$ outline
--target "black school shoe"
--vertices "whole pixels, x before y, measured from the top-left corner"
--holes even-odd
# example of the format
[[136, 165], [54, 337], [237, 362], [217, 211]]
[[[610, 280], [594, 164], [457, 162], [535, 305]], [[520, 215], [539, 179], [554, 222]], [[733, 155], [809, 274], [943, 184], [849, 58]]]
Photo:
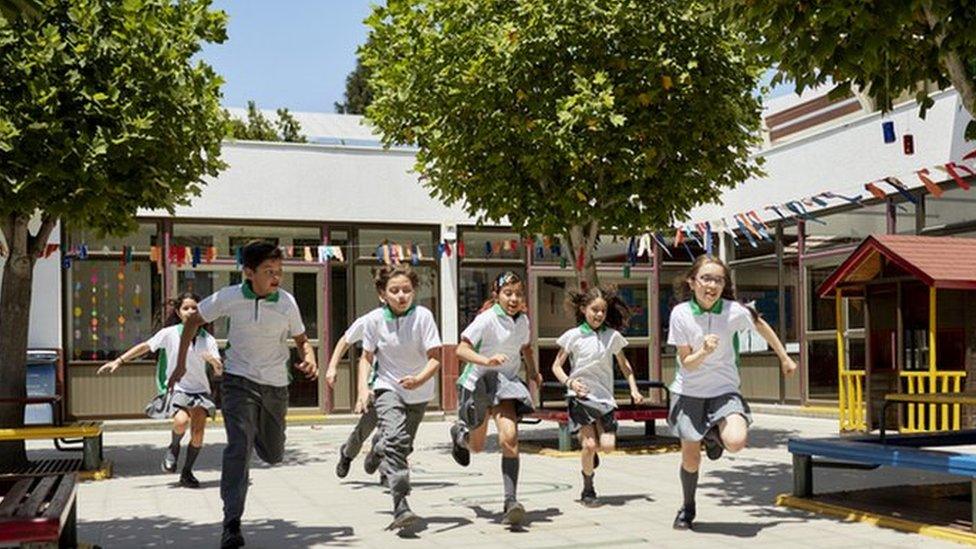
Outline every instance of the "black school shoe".
[[179, 480], [179, 484], [184, 487], [191, 488], [200, 488], [200, 483], [197, 478], [193, 475], [191, 471], [182, 472]]
[[693, 524], [696, 514], [695, 508], [692, 504], [691, 506], [684, 506], [678, 511], [672, 527], [677, 530], [689, 530], [693, 528]]
[[352, 459], [345, 456], [345, 446], [344, 444], [340, 447], [339, 454], [339, 458], [336, 465], [335, 473], [338, 478], [344, 478], [348, 475], [351, 465]]
[[387, 530], [401, 530], [410, 527], [419, 521], [419, 517], [410, 509], [405, 499], [396, 507], [393, 521], [387, 528]]
[[463, 467], [467, 467], [470, 463], [470, 451], [458, 443], [461, 430], [461, 426], [456, 423], [450, 427], [450, 433], [452, 445], [452, 457], [457, 463]]
[[221, 549], [236, 549], [245, 545], [244, 539], [241, 532], [239, 521], [233, 521], [232, 523], [224, 525], [221, 540]]
[[513, 499], [505, 502], [504, 515], [502, 521], [503, 524], [516, 526], [522, 524], [525, 514], [525, 510], [524, 505]]
[[722, 456], [724, 449], [717, 427], [713, 427], [707, 431], [703, 439], [703, 444], [704, 444], [707, 457], [711, 460], [717, 460]]

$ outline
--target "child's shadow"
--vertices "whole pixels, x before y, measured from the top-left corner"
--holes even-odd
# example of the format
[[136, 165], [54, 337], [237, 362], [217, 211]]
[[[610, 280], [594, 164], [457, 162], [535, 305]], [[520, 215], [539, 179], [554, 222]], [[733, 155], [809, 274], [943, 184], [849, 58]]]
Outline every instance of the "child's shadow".
[[[521, 525], [509, 525], [509, 530], [515, 532], [525, 531], [527, 527], [536, 522], [542, 522], [547, 523], [552, 522], [552, 519], [563, 514], [561, 510], [551, 507], [546, 509], [526, 511], [523, 519]], [[501, 524], [504, 516], [504, 512], [492, 512], [480, 506], [469, 506], [469, 508], [475, 512], [477, 518], [490, 520], [492, 523]]]
[[631, 502], [639, 501], [652, 502], [656, 500], [648, 494], [621, 494], [623, 495], [605, 496], [599, 496], [597, 500], [597, 507], [608, 506], [615, 507], [619, 507], [627, 505]]
[[211, 488], [216, 488], [220, 486], [220, 479], [213, 479], [215, 480], [200, 481], [198, 486], [195, 488], [191, 488], [185, 487], [179, 483], [179, 481], [169, 483], [168, 487], [172, 489], [197, 490], [201, 490]]
[[[445, 532], [466, 526], [474, 522], [464, 517], [438, 516], [422, 516], [412, 525], [396, 532], [397, 536], [404, 539], [419, 539], [419, 534], [430, 529], [435, 534]], [[438, 528], [432, 528], [433, 525], [445, 525]], [[393, 514], [388, 512], [384, 512], [384, 514]]]
[[[411, 489], [422, 491], [430, 491], [453, 487], [457, 486], [457, 483], [444, 481], [415, 481], [410, 483]], [[386, 491], [387, 487], [375, 481], [362, 481], [355, 480], [351, 481], [343, 481], [341, 484], [355, 490], [366, 489], [376, 489]]]

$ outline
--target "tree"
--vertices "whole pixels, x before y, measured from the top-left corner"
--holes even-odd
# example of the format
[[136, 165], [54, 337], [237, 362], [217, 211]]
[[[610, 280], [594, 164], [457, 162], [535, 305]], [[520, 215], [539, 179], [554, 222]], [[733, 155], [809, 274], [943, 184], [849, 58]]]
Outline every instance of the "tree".
[[762, 67], [748, 58], [740, 41], [712, 20], [697, 1], [525, 0], [521, 1], [447, 0], [404, 0], [377, 7], [367, 20], [373, 35], [361, 53], [375, 99], [365, 112], [387, 144], [417, 145], [416, 169], [433, 196], [449, 204], [461, 202], [468, 213], [481, 221], [506, 219], [520, 234], [564, 235], [574, 263], [583, 252], [580, 282], [597, 283], [593, 252], [599, 234], [635, 235], [650, 228], [666, 228], [698, 204], [719, 199], [721, 193], [759, 171], [748, 152], [757, 142], [761, 107], [754, 93]]
[[[139, 208], [170, 210], [199, 193], [205, 176], [215, 176], [224, 165], [218, 157], [227, 122], [219, 105], [221, 78], [206, 64], [194, 59], [203, 41], [222, 42], [226, 37], [226, 14], [210, 10], [210, 0], [43, 0], [39, 16], [31, 21], [0, 19], [0, 226], [9, 248], [0, 290], [0, 399], [25, 397], [25, 360], [34, 264], [58, 221], [104, 233], [122, 234], [135, 229], [134, 216]], [[4, 443], [0, 448], [0, 463], [13, 464], [26, 462], [23, 443]], [[22, 426], [24, 406], [0, 405], [0, 427]], [[33, 233], [28, 226], [33, 217], [41, 223]]]
[[255, 101], [248, 101], [246, 121], [226, 115], [230, 118], [228, 137], [234, 139], [258, 141], [287, 142], [307, 142], [306, 138], [301, 132], [301, 125], [286, 108], [279, 108], [276, 112], [278, 119], [273, 123], [257, 108]]
[[[758, 49], [778, 71], [774, 84], [787, 79], [795, 81], [798, 91], [831, 81], [837, 84], [834, 94], [847, 93], [853, 86], [870, 94], [884, 111], [891, 110], [893, 100], [905, 92], [913, 93], [923, 115], [933, 102], [924, 83], [934, 83], [940, 90], [954, 85], [971, 117], [976, 117], [976, 4], [971, 0], [922, 0], [907, 2], [852, 2], [845, 0], [823, 0], [818, 2], [787, 0], [723, 0], [724, 13], [729, 21], [753, 36]], [[971, 122], [967, 130], [967, 138], [976, 139], [976, 123]]]
[[346, 86], [344, 98], [344, 102], [340, 103], [334, 103], [336, 112], [342, 114], [364, 114], [366, 108], [372, 101], [372, 94], [368, 87], [369, 73], [368, 69], [364, 66], [361, 60], [357, 58], [357, 62], [355, 68], [346, 78]]
[[33, 18], [38, 16], [40, 12], [40, 0], [0, 0], [0, 16], [9, 19], [13, 19], [19, 16], [24, 15]]

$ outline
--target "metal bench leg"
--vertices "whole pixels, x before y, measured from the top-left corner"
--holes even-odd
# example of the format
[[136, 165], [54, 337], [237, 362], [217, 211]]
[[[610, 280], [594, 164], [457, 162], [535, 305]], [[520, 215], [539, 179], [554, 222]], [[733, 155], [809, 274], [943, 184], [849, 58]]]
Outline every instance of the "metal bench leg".
[[793, 466], [794, 484], [793, 495], [797, 497], [811, 497], [813, 494], [813, 474], [812, 459], [811, 455], [793, 454]]
[[70, 511], [67, 516], [66, 521], [62, 528], [58, 546], [61, 548], [73, 548], [77, 547], [77, 497], [71, 503]]
[[559, 451], [570, 451], [572, 448], [572, 439], [568, 423], [566, 422], [560, 422], [559, 424], [558, 445]]
[[652, 438], [656, 437], [656, 420], [652, 419], [644, 422], [645, 428], [645, 437]]
[[99, 469], [102, 463], [102, 439], [101, 434], [95, 437], [88, 437], [84, 439], [83, 446], [82, 469], [86, 471], [91, 471]]

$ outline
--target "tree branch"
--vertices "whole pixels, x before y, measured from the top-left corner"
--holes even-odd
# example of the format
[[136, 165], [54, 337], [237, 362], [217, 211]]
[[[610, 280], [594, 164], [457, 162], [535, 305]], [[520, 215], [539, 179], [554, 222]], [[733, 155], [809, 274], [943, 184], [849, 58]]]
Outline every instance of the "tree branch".
[[[936, 36], [936, 42], [939, 52], [939, 59], [949, 76], [950, 81], [960, 95], [964, 107], [972, 117], [976, 119], [976, 86], [973, 81], [967, 74], [966, 66], [957, 50], [953, 49], [946, 49], [943, 45], [946, 35], [944, 30]], [[932, 11], [930, 2], [925, 2], [922, 7], [930, 29], [934, 30], [939, 22], [938, 18]]]

